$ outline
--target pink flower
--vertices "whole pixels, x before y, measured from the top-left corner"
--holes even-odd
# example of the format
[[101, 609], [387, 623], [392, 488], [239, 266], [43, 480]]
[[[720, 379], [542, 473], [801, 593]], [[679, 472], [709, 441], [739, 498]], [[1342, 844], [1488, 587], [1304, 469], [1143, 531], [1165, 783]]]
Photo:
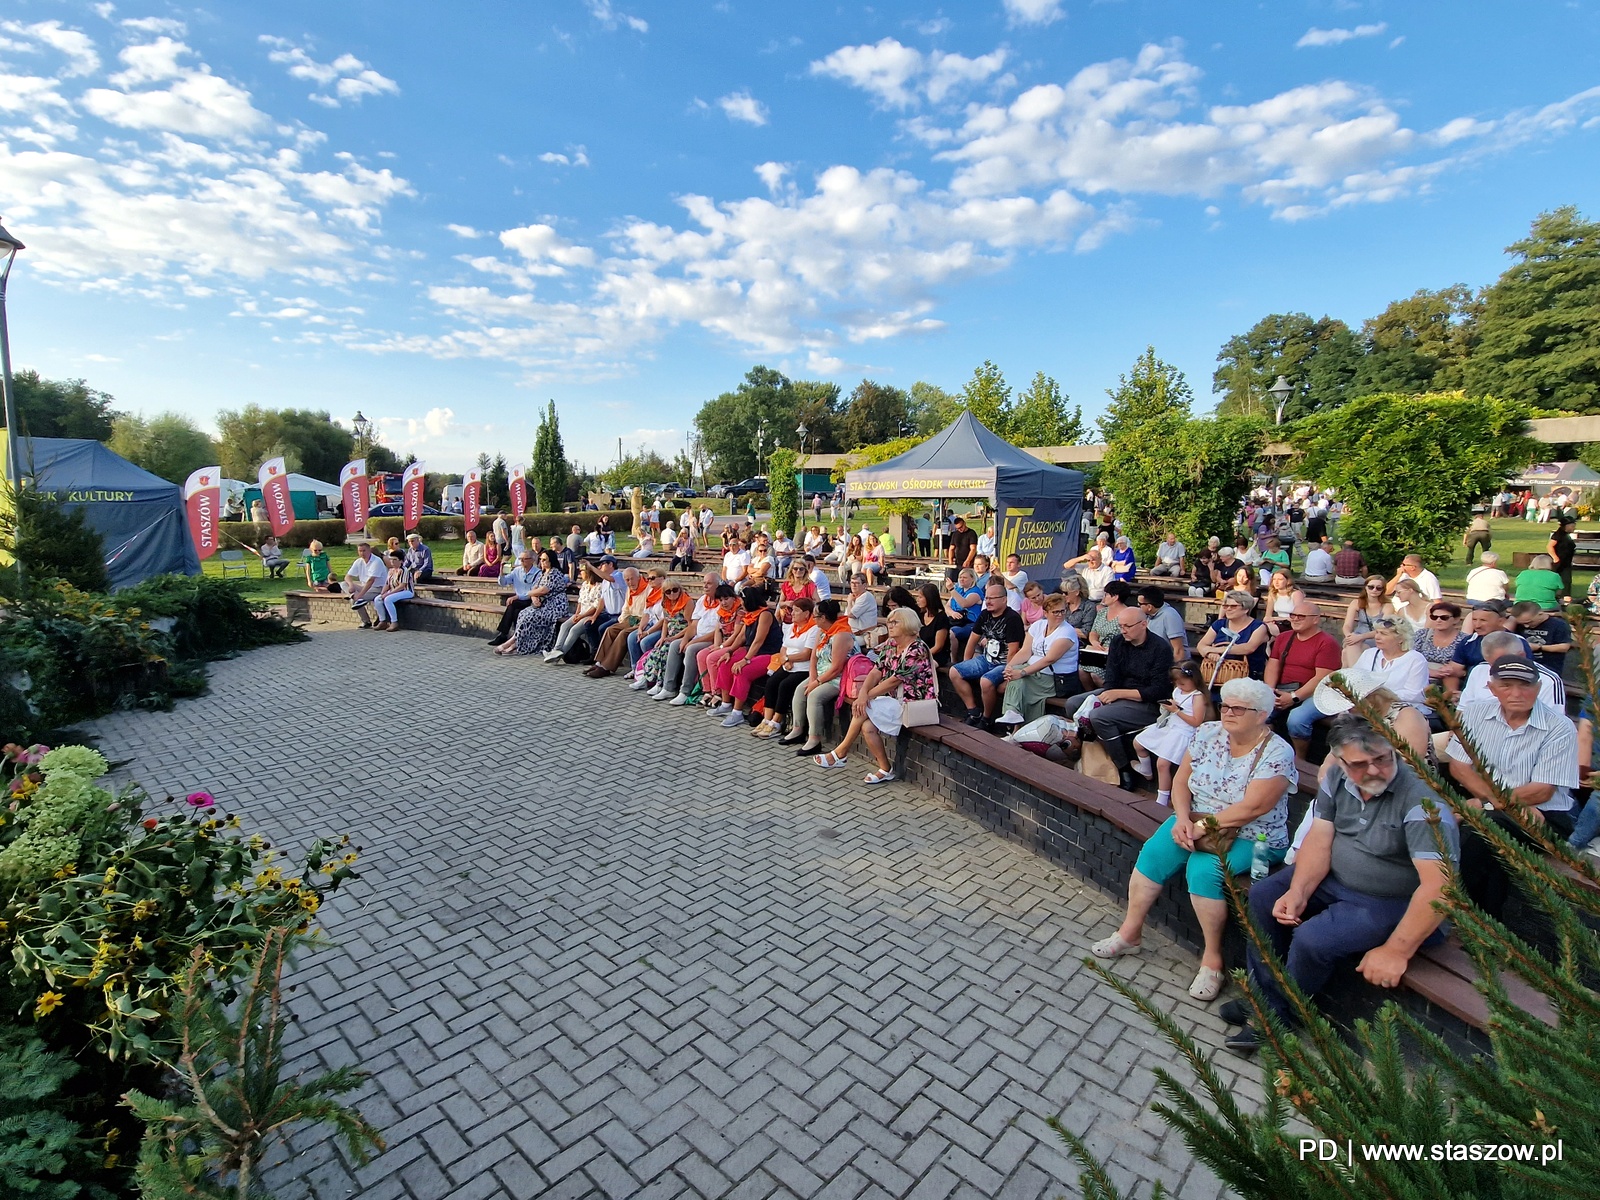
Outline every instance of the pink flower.
[[197, 808], [210, 808], [215, 806], [214, 798], [210, 793], [203, 791], [196, 791], [186, 796], [186, 802], [189, 806]]

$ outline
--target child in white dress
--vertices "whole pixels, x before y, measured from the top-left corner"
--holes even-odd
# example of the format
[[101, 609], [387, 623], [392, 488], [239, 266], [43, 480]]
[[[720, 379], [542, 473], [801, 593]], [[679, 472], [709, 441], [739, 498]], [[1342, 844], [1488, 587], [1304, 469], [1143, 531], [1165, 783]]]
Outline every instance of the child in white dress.
[[1171, 699], [1162, 705], [1163, 717], [1136, 735], [1134, 743], [1139, 755], [1133, 769], [1147, 778], [1155, 774], [1158, 778], [1157, 803], [1169, 805], [1173, 776], [1198, 727], [1207, 720], [1208, 705], [1198, 664], [1188, 660], [1172, 668], [1171, 677], [1174, 687]]

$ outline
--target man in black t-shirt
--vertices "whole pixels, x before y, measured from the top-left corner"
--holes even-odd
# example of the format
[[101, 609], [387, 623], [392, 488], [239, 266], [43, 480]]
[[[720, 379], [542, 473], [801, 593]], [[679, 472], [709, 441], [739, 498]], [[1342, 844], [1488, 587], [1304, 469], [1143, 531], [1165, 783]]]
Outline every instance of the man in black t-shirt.
[[[986, 717], [992, 717], [999, 703], [1004, 672], [1008, 663], [1018, 652], [1025, 633], [1023, 620], [1018, 612], [1008, 607], [1006, 589], [1003, 582], [998, 578], [991, 581], [986, 589], [983, 610], [966, 642], [964, 657], [950, 667], [949, 675], [952, 685], [966, 707], [968, 725], [981, 726]], [[973, 680], [978, 682], [978, 695], [973, 692]]]
[[1545, 612], [1535, 601], [1522, 601], [1514, 604], [1509, 613], [1516, 623], [1516, 629], [1531, 647], [1534, 662], [1548, 668], [1559, 676], [1563, 670], [1567, 653], [1573, 646], [1572, 629], [1566, 620], [1556, 614]]
[[978, 538], [976, 531], [970, 529], [964, 517], [956, 516], [954, 521], [949, 543], [947, 577], [953, 580], [957, 577], [961, 568], [972, 566], [976, 553]]

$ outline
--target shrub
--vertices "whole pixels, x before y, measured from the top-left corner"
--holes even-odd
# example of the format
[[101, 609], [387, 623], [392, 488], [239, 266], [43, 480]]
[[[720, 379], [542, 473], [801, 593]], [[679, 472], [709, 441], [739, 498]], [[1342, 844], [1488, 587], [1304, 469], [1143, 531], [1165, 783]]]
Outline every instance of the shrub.
[[769, 465], [771, 492], [771, 509], [774, 528], [794, 534], [799, 514], [799, 496], [796, 474], [797, 457], [793, 451], [781, 449], [772, 454]]
[[51, 1050], [31, 1027], [0, 1023], [0, 1194], [67, 1200], [78, 1196], [109, 1197], [109, 1192], [80, 1182], [99, 1168], [103, 1152], [99, 1140], [86, 1137], [77, 1117], [81, 1105], [65, 1088], [80, 1069], [67, 1055]]
[[260, 602], [245, 598], [237, 582], [208, 576], [163, 575], [118, 593], [110, 603], [116, 610], [149, 618], [167, 618], [175, 621], [170, 634], [176, 658], [188, 660], [217, 660], [257, 647], [305, 640], [305, 634]]
[[86, 525], [82, 506], [70, 508], [28, 487], [18, 491], [6, 486], [8, 502], [6, 515], [0, 522], [0, 537], [12, 545], [30, 587], [35, 581], [64, 580], [81, 590], [103, 592], [110, 589], [104, 562], [104, 545], [100, 534]]
[[[307, 548], [313, 539], [328, 545], [344, 544], [347, 536], [343, 519], [319, 519], [315, 520], [297, 520], [288, 532], [279, 539], [280, 545], [286, 548]], [[233, 542], [246, 546], [256, 547], [271, 533], [270, 526], [267, 522], [227, 521], [219, 525], [225, 549]]]

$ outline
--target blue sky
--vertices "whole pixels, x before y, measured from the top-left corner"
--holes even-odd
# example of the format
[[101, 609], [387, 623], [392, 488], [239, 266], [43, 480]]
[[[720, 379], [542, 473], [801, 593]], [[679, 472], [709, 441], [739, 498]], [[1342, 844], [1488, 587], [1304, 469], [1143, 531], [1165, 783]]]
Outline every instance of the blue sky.
[[1303, 310], [1358, 322], [1417, 288], [1490, 282], [1537, 211], [1573, 202], [1600, 216], [1600, 20], [1592, 3], [1161, 3], [1018, 0], [864, 6], [722, 0], [531, 0], [446, 6], [405, 2], [143, 5], [12, 0], [0, 12], [0, 214], [25, 243], [9, 296], [13, 361], [55, 377], [84, 376], [133, 411], [176, 409], [209, 423], [218, 410], [253, 402], [377, 418], [389, 445], [457, 471], [481, 450], [527, 459], [540, 404], [555, 399], [572, 456], [602, 466], [623, 446], [680, 449], [698, 406], [761, 361], [799, 377], [957, 387], [984, 358], [1019, 387], [1042, 368], [1090, 413], [1147, 343], [1184, 370], [1205, 404], [1217, 346], [1269, 311]]

